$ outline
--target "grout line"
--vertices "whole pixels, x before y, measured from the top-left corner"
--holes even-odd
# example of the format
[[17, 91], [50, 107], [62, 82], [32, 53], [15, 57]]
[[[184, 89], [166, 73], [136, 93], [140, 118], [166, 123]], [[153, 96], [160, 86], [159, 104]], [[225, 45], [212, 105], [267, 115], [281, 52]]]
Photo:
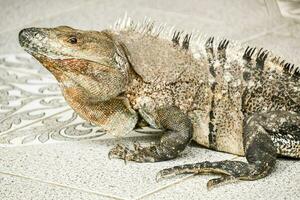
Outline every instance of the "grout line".
[[192, 175], [188, 175], [185, 177], [181, 179], [165, 185], [161, 187], [151, 191], [136, 198], [134, 199], [136, 200], [140, 200], [144, 198], [160, 191], [173, 186], [174, 185], [176, 185], [187, 180], [188, 179], [194, 176], [193, 173]]
[[94, 194], [111, 198], [119, 200], [127, 200], [123, 198], [118, 196], [102, 193], [87, 189], [78, 188], [74, 186], [69, 186], [62, 184], [57, 183], [49, 181], [46, 181], [36, 178], [29, 177], [21, 175], [14, 174], [7, 172], [1, 172], [0, 170], [0, 174], [9, 175], [7, 176], [12, 176], [25, 179], [31, 180], [37, 182], [43, 183], [55, 186], [64, 188], [71, 189], [75, 190], [92, 194]]

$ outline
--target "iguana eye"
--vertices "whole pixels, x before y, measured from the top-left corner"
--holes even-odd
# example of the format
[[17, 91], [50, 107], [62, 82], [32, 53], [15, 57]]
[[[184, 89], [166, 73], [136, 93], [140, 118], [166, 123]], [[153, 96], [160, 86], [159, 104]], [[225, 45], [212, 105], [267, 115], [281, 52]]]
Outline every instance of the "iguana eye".
[[77, 43], [77, 39], [76, 36], [71, 36], [70, 38], [69, 36], [68, 42], [72, 44], [76, 44]]

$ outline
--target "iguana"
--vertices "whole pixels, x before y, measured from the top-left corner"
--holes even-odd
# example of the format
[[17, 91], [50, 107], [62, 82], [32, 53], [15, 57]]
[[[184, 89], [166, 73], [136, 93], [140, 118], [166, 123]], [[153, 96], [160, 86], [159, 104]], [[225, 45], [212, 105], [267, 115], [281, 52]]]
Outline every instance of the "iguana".
[[136, 162], [156, 162], [169, 160], [178, 157], [192, 139], [205, 147], [246, 157], [247, 162], [229, 160], [182, 165], [160, 171], [157, 177], [162, 178], [186, 173], [197, 174], [205, 173], [220, 174], [221, 177], [208, 181], [208, 187], [235, 180], [255, 180], [267, 176], [274, 168], [278, 156], [300, 158], [300, 69], [265, 50], [244, 46], [226, 39], [220, 40], [213, 37], [207, 38], [196, 33], [192, 35], [185, 32], [154, 25], [152, 21], [146, 20], [142, 23], [135, 23], [129, 17], [114, 24], [111, 29], [100, 31], [84, 31], [65, 26], [53, 28], [27, 28], [20, 31], [19, 36], [20, 45], [54, 75], [68, 104], [83, 118], [103, 128], [116, 136], [120, 136], [146, 124], [163, 132], [160, 139], [156, 144], [143, 147], [137, 143], [132, 150], [122, 145], [116, 145], [108, 154], [113, 157]]

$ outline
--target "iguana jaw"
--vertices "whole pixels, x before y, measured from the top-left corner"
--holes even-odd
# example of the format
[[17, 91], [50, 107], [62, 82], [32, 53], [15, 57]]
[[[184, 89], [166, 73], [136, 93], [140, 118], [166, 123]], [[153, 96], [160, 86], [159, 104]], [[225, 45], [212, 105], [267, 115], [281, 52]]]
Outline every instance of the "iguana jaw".
[[[19, 42], [21, 46], [24, 50], [35, 58], [46, 68], [56, 77], [60, 83], [60, 75], [66, 72], [66, 69], [60, 67], [65, 66], [61, 63], [67, 63], [71, 61], [73, 63], [77, 62], [78, 64], [80, 63], [92, 61], [93, 60], [88, 60], [74, 57], [63, 53], [62, 48], [64, 47], [58, 48], [60, 47], [59, 43], [54, 41], [54, 39], [50, 39], [50, 33], [49, 29], [37, 28], [27, 28], [19, 31]], [[55, 47], [52, 46], [57, 46]]]
[[48, 40], [46, 36], [46, 32], [41, 29], [33, 28], [26, 28], [28, 29], [24, 29], [19, 32], [19, 41], [20, 45], [24, 48], [24, 50], [35, 58], [47, 69], [55, 76], [58, 81], [59, 82], [63, 81], [60, 79], [65, 72], [65, 69], [62, 69], [60, 64], [62, 61], [72, 59], [71, 57], [62, 54], [58, 52], [53, 52], [48, 49], [50, 49], [47, 44]]
[[[59, 27], [55, 28], [31, 28], [23, 29], [19, 34], [19, 41], [21, 46], [30, 54], [34, 57], [46, 68], [52, 73], [61, 84], [63, 90], [69, 87], [75, 87], [80, 90], [84, 91], [87, 101], [101, 101], [108, 100], [117, 96], [124, 91], [128, 81], [126, 65], [117, 65], [114, 61], [114, 56], [116, 53], [115, 45], [107, 33], [91, 31], [82, 31], [66, 27]], [[76, 37], [76, 41], [71, 40]]]
[[[54, 75], [60, 84], [64, 97], [71, 107], [83, 118], [101, 127], [105, 130], [117, 136], [128, 133], [135, 127], [138, 117], [134, 110], [132, 110], [127, 99], [122, 96], [128, 82], [128, 73], [129, 69], [127, 59], [121, 52], [116, 50], [116, 45], [108, 33], [103, 32], [85, 31], [76, 30], [68, 27], [58, 27], [49, 29], [35, 28], [23, 29], [19, 34], [19, 39], [20, 45]], [[69, 41], [73, 34], [78, 36], [78, 44], [72, 44]]]

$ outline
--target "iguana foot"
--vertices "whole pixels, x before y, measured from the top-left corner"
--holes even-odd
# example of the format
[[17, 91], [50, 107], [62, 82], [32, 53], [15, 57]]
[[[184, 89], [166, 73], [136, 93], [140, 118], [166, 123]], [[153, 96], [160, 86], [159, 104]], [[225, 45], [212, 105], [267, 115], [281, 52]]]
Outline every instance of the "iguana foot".
[[247, 119], [245, 122], [244, 131], [244, 145], [246, 158], [248, 162], [236, 161], [228, 160], [216, 162], [208, 162], [208, 161], [192, 164], [188, 164], [165, 169], [160, 171], [157, 176], [157, 179], [172, 177], [181, 174], [222, 174], [221, 178], [213, 179], [207, 183], [207, 187], [211, 188], [222, 183], [230, 182], [238, 180], [256, 180], [264, 177], [271, 173], [275, 165], [276, 161], [277, 153], [281, 155], [299, 158], [299, 154], [300, 150], [298, 145], [300, 140], [300, 115], [294, 112], [282, 111], [272, 111], [259, 114], [255, 114]]
[[247, 163], [242, 162], [238, 161], [231, 161], [225, 160], [227, 161], [213, 162], [209, 162], [207, 161], [193, 164], [189, 164], [180, 166], [176, 166], [171, 168], [167, 168], [162, 170], [158, 172], [156, 179], [158, 181], [164, 178], [168, 178], [173, 177], [177, 175], [184, 174], [221, 174], [222, 176], [221, 177], [212, 179], [207, 182], [207, 188], [210, 189], [225, 183], [234, 182], [251, 173], [251, 169], [249, 168]]
[[156, 114], [157, 118], [156, 121], [160, 124], [160, 128], [164, 130], [160, 141], [156, 144], [145, 147], [143, 147], [137, 143], [134, 144], [134, 150], [131, 150], [121, 145], [118, 145], [112, 149], [109, 153], [109, 157], [112, 157], [125, 160], [125, 161], [146, 162], [156, 162], [168, 160], [172, 159], [176, 157], [183, 151], [190, 141], [192, 137], [192, 125], [190, 120], [187, 115], [178, 108], [174, 106], [171, 106], [158, 109]]
[[123, 145], [117, 144], [114, 148], [110, 150], [108, 156], [110, 159], [113, 158], [122, 159], [126, 162], [126, 161], [145, 162], [155, 162], [163, 160], [168, 160], [168, 158], [161, 154], [160, 153], [159, 146], [153, 145], [152, 145], [148, 147], [142, 147], [139, 143], [135, 142], [134, 145], [134, 149], [132, 150], [127, 147]]

